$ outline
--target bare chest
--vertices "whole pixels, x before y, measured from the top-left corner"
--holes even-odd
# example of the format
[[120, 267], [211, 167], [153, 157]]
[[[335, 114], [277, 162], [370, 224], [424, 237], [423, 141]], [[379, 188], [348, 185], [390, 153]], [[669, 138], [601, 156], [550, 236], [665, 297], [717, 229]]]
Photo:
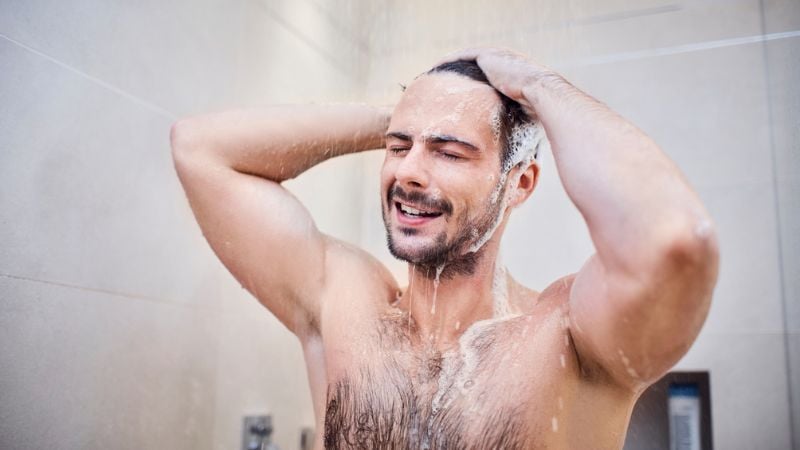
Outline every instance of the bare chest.
[[456, 448], [536, 448], [550, 446], [557, 438], [559, 419], [574, 371], [569, 340], [558, 317], [541, 320], [525, 317], [476, 325], [466, 331], [456, 346], [441, 352], [414, 341], [403, 327], [403, 321], [383, 320], [374, 336], [350, 353], [340, 350], [335, 370], [330, 373], [326, 399], [324, 441], [326, 448], [410, 448], [433, 449]]

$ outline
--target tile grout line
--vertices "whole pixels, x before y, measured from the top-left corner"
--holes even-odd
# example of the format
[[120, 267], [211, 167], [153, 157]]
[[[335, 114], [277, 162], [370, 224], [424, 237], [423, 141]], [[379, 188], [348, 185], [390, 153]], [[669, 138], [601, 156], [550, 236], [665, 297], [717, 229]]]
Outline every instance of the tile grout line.
[[[774, 132], [774, 124], [772, 93], [770, 80], [771, 74], [768, 53], [767, 40], [763, 39], [761, 43], [762, 47], [763, 69], [767, 104], [767, 115], [769, 134], [769, 145], [773, 175], [772, 179], [773, 197], [776, 223], [775, 228], [776, 233], [779, 274], [779, 289], [782, 311], [785, 371], [788, 391], [788, 412], [790, 445], [792, 449], [797, 449], [797, 445], [794, 427], [794, 418], [796, 401], [792, 387], [791, 353], [789, 349], [789, 330], [786, 291], [784, 284], [786, 275], [784, 266], [782, 230], [778, 183], [778, 174]], [[759, 0], [760, 23], [762, 35], [766, 36], [766, 17], [764, 1]], [[799, 36], [800, 32], [793, 32]]]
[[223, 312], [216, 308], [208, 307], [209, 306], [183, 304], [179, 302], [170, 300], [142, 295], [120, 292], [106, 289], [87, 287], [68, 283], [34, 278], [16, 275], [0, 272], [0, 277], [31, 282], [38, 283], [96, 293], [104, 294], [131, 299], [146, 301], [163, 305], [210, 311], [211, 312]]
[[30, 52], [42, 57], [55, 64], [79, 76], [99, 85], [104, 88], [126, 98], [131, 101], [173, 121], [178, 119], [176, 115], [157, 105], [142, 99], [94, 76], [88, 74], [51, 56], [44, 53], [32, 47], [14, 39], [4, 34], [0, 33], [0, 37]]
[[758, 43], [763, 43], [774, 40], [800, 37], [800, 30], [781, 32], [710, 41], [644, 50], [616, 53], [572, 61], [557, 65], [559, 69], [581, 67], [636, 60], [653, 57], [664, 56], [728, 47]]

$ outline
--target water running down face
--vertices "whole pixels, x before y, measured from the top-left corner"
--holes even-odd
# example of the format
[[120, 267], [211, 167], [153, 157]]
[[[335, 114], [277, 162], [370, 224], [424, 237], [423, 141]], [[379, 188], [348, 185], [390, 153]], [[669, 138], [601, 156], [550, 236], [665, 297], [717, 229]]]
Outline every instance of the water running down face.
[[499, 137], [498, 124], [499, 96], [492, 87], [457, 74], [442, 72], [422, 76], [409, 86], [395, 110], [387, 135], [387, 151], [381, 177], [383, 216], [390, 251], [396, 258], [431, 269], [447, 264], [449, 273], [472, 273], [483, 244], [502, 220], [507, 205], [508, 173], [521, 162], [530, 163], [539, 137], [533, 128], [515, 130], [508, 141], [510, 159], [500, 157], [504, 142]]

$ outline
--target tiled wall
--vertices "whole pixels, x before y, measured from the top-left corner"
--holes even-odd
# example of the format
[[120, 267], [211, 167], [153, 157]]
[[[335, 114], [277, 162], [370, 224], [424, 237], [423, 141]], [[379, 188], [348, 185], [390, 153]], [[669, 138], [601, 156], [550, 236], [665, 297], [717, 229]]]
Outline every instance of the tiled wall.
[[[477, 44], [505, 44], [540, 58], [649, 132], [681, 167], [717, 221], [722, 247], [721, 275], [711, 313], [698, 342], [677, 367], [711, 371], [715, 447], [726, 449], [785, 449], [800, 424], [800, 237], [800, 134], [800, 35], [800, 8], [795, 0], [510, 1], [491, 9], [477, 0], [438, 2], [414, 0], [400, 2], [228, 0], [115, 2], [84, 0], [73, 2], [6, 0], [0, 7], [0, 324], [0, 448], [237, 448], [242, 414], [267, 412], [273, 415], [276, 442], [284, 449], [297, 448], [300, 427], [314, 425], [300, 348], [289, 333], [233, 281], [209, 249], [191, 215], [170, 162], [168, 135], [175, 118], [222, 108], [289, 102], [366, 100], [389, 103], [399, 98], [399, 87], [450, 50]], [[544, 154], [542, 182], [533, 197], [512, 218], [505, 237], [504, 260], [521, 282], [537, 288], [579, 267], [593, 248], [581, 219], [561, 188], [551, 156]], [[368, 247], [404, 279], [403, 268], [386, 253], [379, 208], [377, 173], [382, 155], [376, 152], [326, 162], [286, 185], [308, 206], [322, 231]]]
[[[301, 427], [314, 425], [301, 350], [295, 339], [250, 296], [238, 286], [210, 250], [192, 216], [172, 165], [169, 144], [170, 126], [178, 117], [230, 107], [277, 103], [354, 99], [361, 47], [344, 32], [356, 15], [337, 18], [319, 4], [238, 0], [113, 2], [88, 0], [73, 2], [8, 0], [0, 5], [0, 278], [0, 448], [229, 449], [238, 448], [243, 414], [272, 413], [276, 443], [286, 449], [298, 448]], [[332, 206], [359, 186], [354, 180], [331, 187], [331, 176], [360, 170], [360, 163], [345, 158], [315, 169], [306, 177], [289, 185], [311, 210], [322, 229], [356, 242], [359, 228], [339, 219], [343, 213], [359, 218], [358, 202]]]
[[[800, 88], [800, 4], [795, 1], [631, 1], [513, 2], [508, 8], [483, 6], [478, 2], [438, 2], [435, 8], [420, 0], [394, 3], [376, 28], [381, 30], [369, 73], [369, 94], [379, 100], [397, 98], [397, 86], [430, 67], [442, 54], [468, 45], [504, 45], [523, 51], [562, 71], [566, 77], [643, 128], [681, 168], [708, 207], [717, 224], [721, 246], [721, 272], [710, 315], [696, 343], [676, 369], [710, 371], [715, 448], [725, 449], [791, 449], [792, 416], [795, 430], [799, 430], [800, 344], [797, 332], [800, 321], [800, 188]], [[593, 250], [586, 227], [562, 189], [551, 157], [545, 154], [541, 184], [525, 206], [513, 213], [504, 239], [503, 257], [511, 273], [525, 284], [540, 289], [559, 276], [577, 270]], [[383, 248], [383, 230], [378, 214], [375, 174], [365, 188], [364, 244], [381, 255], [399, 276], [404, 277], [402, 265], [390, 260]], [[380, 157], [365, 162], [365, 174], [377, 173]]]
[[[783, 313], [786, 343], [787, 367], [793, 412], [794, 448], [800, 448], [800, 89], [797, 84], [800, 79], [800, 37], [796, 36], [790, 39], [777, 39], [763, 43], [765, 55], [765, 69], [769, 99], [772, 160], [775, 170], [773, 179], [778, 222], [784, 307]], [[765, 33], [776, 34], [797, 32], [800, 28], [800, 1], [764, 1], [763, 25]]]

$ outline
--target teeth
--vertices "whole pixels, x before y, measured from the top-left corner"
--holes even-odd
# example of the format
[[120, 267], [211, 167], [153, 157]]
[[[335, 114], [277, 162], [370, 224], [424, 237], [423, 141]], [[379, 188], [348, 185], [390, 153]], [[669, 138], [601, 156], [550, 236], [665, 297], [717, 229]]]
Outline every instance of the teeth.
[[415, 215], [418, 215], [422, 213], [422, 211], [405, 205], [401, 204], [401, 209], [403, 212]]

